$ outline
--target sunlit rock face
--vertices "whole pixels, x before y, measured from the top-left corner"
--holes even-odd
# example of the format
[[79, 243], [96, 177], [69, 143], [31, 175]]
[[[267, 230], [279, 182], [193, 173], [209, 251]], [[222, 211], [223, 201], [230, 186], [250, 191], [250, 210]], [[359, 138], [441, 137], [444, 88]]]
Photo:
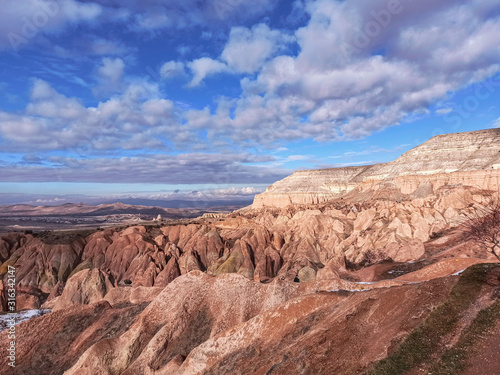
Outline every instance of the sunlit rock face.
[[[41, 375], [148, 374], [362, 374], [374, 362], [392, 354], [406, 337], [438, 309], [458, 294], [450, 291], [461, 281], [461, 291], [467, 283], [481, 282], [464, 314], [457, 315], [457, 327], [469, 327], [473, 316], [499, 296], [500, 272], [495, 258], [463, 234], [461, 224], [498, 189], [499, 132], [494, 130], [436, 137], [393, 162], [375, 166], [299, 172], [271, 186], [267, 192], [257, 197], [254, 205], [221, 217], [210, 215], [188, 222], [111, 228], [76, 238], [13, 233], [0, 236], [0, 301], [6, 306], [6, 268], [16, 266], [19, 309], [52, 309], [48, 315], [25, 313], [32, 318], [16, 326], [18, 338], [16, 374], [36, 373]], [[460, 342], [448, 334], [444, 346]], [[5, 345], [8, 332], [0, 332], [0, 344]], [[484, 276], [475, 281], [471, 275], [482, 272]], [[476, 264], [473, 273], [464, 270]]]
[[477, 188], [495, 190], [500, 187], [500, 128], [472, 132], [438, 135], [421, 145], [407, 152], [393, 162], [368, 166], [305, 171], [299, 171], [286, 178], [271, 185], [266, 191], [255, 198], [253, 207], [272, 206], [281, 207], [291, 204], [315, 204], [345, 195], [351, 191], [368, 191], [391, 190], [403, 194], [422, 193], [425, 187], [428, 192], [449, 185], [471, 186]]
[[[212, 275], [237, 274], [258, 282], [268, 282], [275, 278], [303, 282], [334, 277], [339, 273], [387, 261], [402, 262], [416, 261], [426, 257], [426, 245], [429, 240], [459, 225], [474, 210], [473, 205], [487, 198], [486, 190], [470, 188], [447, 188], [441, 187], [424, 198], [399, 195], [397, 200], [360, 193], [316, 205], [293, 205], [282, 208], [270, 207], [252, 208], [236, 212], [220, 220], [200, 221], [192, 224], [157, 227], [136, 226], [120, 230], [109, 229], [95, 233], [67, 244], [45, 243], [45, 239], [22, 234], [0, 236], [0, 245], [3, 249], [1, 299], [4, 310], [6, 305], [6, 266], [13, 265], [17, 268], [18, 309], [33, 309], [42, 306], [58, 309], [75, 304], [91, 303], [109, 294], [112, 301], [127, 301], [138, 299], [132, 291], [136, 288], [165, 287], [180, 276], [193, 271], [200, 271]], [[118, 287], [130, 287], [117, 292], [109, 292]]]
[[[456, 300], [457, 293], [450, 293], [459, 281], [462, 286], [474, 282], [470, 275], [479, 272], [493, 282], [476, 289], [470, 304], [479, 308], [465, 310], [473, 313], [492, 302], [498, 280], [498, 265], [480, 264], [461, 281], [462, 269], [483, 261], [477, 259], [446, 259], [398, 278], [374, 283], [357, 283], [333, 279], [325, 283], [315, 282], [298, 283], [277, 279], [267, 284], [253, 282], [244, 276], [236, 274], [211, 276], [197, 270], [179, 277], [147, 301], [137, 304], [111, 305], [106, 299], [87, 305], [74, 305], [19, 324], [16, 333], [18, 340], [15, 374], [65, 375], [124, 374], [263, 374], [267, 373], [286, 374], [304, 373], [321, 374], [364, 374], [371, 364], [393, 353], [409, 334], [413, 332], [439, 308]], [[472, 320], [469, 314], [459, 315], [455, 327], [468, 327]], [[446, 346], [453, 345], [455, 336], [448, 335], [442, 339]], [[7, 342], [7, 332], [0, 332], [0, 344]], [[0, 364], [6, 366], [6, 357], [1, 357]], [[498, 358], [493, 356], [493, 362], [498, 366]], [[435, 316], [429, 321], [439, 324]]]
[[[211, 275], [236, 273], [255, 281], [266, 282], [276, 278], [304, 281], [387, 261], [403, 262], [416, 261], [425, 256], [425, 244], [432, 238], [460, 224], [473, 210], [474, 205], [483, 202], [499, 185], [500, 129], [439, 136], [410, 151], [394, 162], [373, 166], [298, 172], [274, 184], [264, 193], [258, 196], [252, 206], [223, 217], [201, 218], [188, 225], [136, 226], [123, 229], [106, 229], [84, 237], [61, 241], [19, 233], [13, 233], [0, 236], [0, 299], [3, 310], [6, 306], [6, 271], [9, 266], [16, 266], [19, 309], [35, 309], [59, 297], [69, 279], [85, 269], [97, 269], [104, 281], [101, 295], [116, 286], [147, 287], [164, 287], [180, 276], [193, 271], [201, 271]], [[97, 298], [84, 291], [81, 301], [93, 300]], [[121, 292], [113, 299], [126, 300], [132, 297]], [[72, 301], [62, 297], [60, 304], [67, 306]], [[57, 306], [53, 301], [48, 307]]]

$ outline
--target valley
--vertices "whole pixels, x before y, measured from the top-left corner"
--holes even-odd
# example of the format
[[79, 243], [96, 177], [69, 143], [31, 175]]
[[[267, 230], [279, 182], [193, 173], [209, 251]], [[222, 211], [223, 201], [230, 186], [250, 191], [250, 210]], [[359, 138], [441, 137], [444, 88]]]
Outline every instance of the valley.
[[[466, 374], [478, 359], [482, 345], [494, 339], [499, 326], [500, 268], [498, 254], [487, 249], [467, 234], [467, 224], [497, 197], [498, 169], [488, 169], [488, 179], [469, 184], [458, 173], [485, 177], [484, 167], [497, 163], [500, 152], [499, 131], [449, 137], [448, 148], [465, 137], [479, 160], [463, 162], [471, 171], [416, 172], [404, 178], [414, 185], [402, 184], [399, 174], [375, 181], [370, 177], [352, 177], [353, 169], [300, 172], [300, 184], [293, 176], [274, 184], [251, 205], [226, 213], [207, 213], [191, 218], [132, 223], [83, 230], [31, 232], [10, 232], [0, 235], [1, 309], [7, 310], [7, 269], [15, 268], [17, 310], [51, 312], [16, 325], [19, 342], [16, 368], [10, 373], [65, 374], [299, 374]], [[406, 163], [410, 155], [415, 166], [425, 157], [425, 143], [401, 158]], [[86, 207], [66, 207], [71, 214], [84, 216], [94, 212]], [[23, 207], [16, 210], [23, 217], [36, 210]], [[346, 172], [353, 186], [344, 190]], [[317, 192], [329, 189], [328, 199]], [[164, 211], [165, 216], [178, 214], [174, 211]], [[0, 334], [0, 341], [6, 340], [6, 332]], [[322, 178], [304, 177], [320, 173]], [[36, 338], [44, 331], [44, 341]], [[473, 139], [482, 139], [474, 147]], [[393, 170], [399, 171], [395, 160]]]

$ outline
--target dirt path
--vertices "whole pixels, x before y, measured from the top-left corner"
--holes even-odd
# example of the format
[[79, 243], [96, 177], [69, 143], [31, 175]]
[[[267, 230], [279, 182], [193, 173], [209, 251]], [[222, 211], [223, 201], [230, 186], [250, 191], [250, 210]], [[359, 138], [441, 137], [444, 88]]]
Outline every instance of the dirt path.
[[[496, 261], [478, 258], [451, 258], [447, 259], [444, 259], [418, 270], [393, 279], [384, 280], [376, 282], [344, 282], [351, 287], [347, 288], [351, 291], [366, 291], [381, 288], [387, 288], [410, 284], [422, 283], [434, 279], [449, 276], [458, 275], [466, 269], [476, 264], [489, 263], [499, 263]], [[340, 289], [332, 289], [331, 291], [336, 291]], [[500, 375], [500, 370], [498, 374]]]

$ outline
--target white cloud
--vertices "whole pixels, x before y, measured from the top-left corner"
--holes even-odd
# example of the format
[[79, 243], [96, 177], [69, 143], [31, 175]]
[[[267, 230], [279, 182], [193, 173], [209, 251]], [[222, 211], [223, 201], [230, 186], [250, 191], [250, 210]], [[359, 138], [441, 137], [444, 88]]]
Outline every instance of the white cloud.
[[184, 74], [185, 70], [185, 67], [183, 62], [175, 61], [170, 61], [168, 62], [167, 62], [162, 66], [160, 70], [160, 74], [162, 78], [170, 78], [175, 76]]
[[67, 201], [67, 199], [66, 198], [62, 198], [56, 197], [52, 199], [36, 199], [34, 203], [40, 204], [41, 203], [45, 204], [52, 203], [57, 203], [65, 201]]
[[111, 88], [115, 88], [120, 86], [121, 82], [124, 72], [125, 65], [124, 61], [120, 58], [110, 59], [112, 58], [103, 58], [102, 65], [98, 70], [99, 78], [104, 81], [102, 82], [107, 86]]
[[[245, 27], [233, 27], [230, 32], [229, 38], [219, 59], [215, 60], [207, 57], [195, 60], [187, 64], [193, 74], [193, 78], [188, 87], [194, 87], [199, 85], [204, 79], [210, 75], [224, 72], [236, 74], [240, 73], [245, 74], [252, 74], [260, 70], [266, 61], [280, 51], [283, 50], [286, 45], [295, 39], [291, 36], [277, 30], [272, 30], [265, 24], [257, 24], [250, 29]], [[178, 66], [180, 69], [179, 63], [169, 62], [167, 69], [175, 71]]]
[[[470, 1], [459, 4], [451, 1], [439, 2], [427, 1], [401, 4], [396, 13], [391, 13], [389, 23], [380, 21], [381, 14], [387, 14], [389, 5], [385, 0], [367, 2], [318, 0], [305, 6], [311, 16], [307, 25], [295, 32], [301, 49], [297, 57], [279, 56], [264, 64], [257, 79], [242, 79], [243, 95], [235, 106], [234, 119], [228, 120], [239, 132], [238, 136], [258, 138], [261, 142], [295, 138], [313, 138], [319, 141], [328, 141], [346, 138], [360, 138], [428, 112], [428, 106], [446, 97], [448, 93], [487, 79], [500, 71], [500, 50], [494, 46], [500, 45], [500, 16], [488, 11], [491, 5]], [[357, 34], [365, 32], [378, 21], [377, 32], [372, 34], [365, 46], [356, 45]], [[218, 118], [218, 122], [225, 123], [224, 119]], [[258, 127], [260, 136], [254, 131]]]
[[42, 35], [50, 35], [57, 34], [66, 28], [72, 26], [76, 26], [82, 23], [90, 23], [95, 22], [102, 13], [103, 9], [100, 5], [93, 3], [84, 3], [74, 0], [57, 1], [55, 0], [26, 0], [22, 2], [22, 7], [17, 1], [8, 1], [2, 2], [2, 11], [0, 14], [0, 48], [11, 48], [17, 50], [25, 47]]
[[204, 57], [199, 59], [194, 60], [187, 65], [191, 70], [194, 76], [188, 86], [191, 87], [196, 87], [202, 82], [204, 78], [210, 75], [228, 71], [227, 65], [218, 61], [208, 58]]
[[291, 41], [291, 38], [276, 30], [271, 30], [266, 24], [258, 24], [249, 29], [245, 27], [232, 27], [230, 34], [229, 39], [221, 55], [221, 60], [227, 63], [230, 68], [240, 73], [253, 73], [259, 70], [267, 59], [277, 52], [284, 43]]
[[26, 113], [31, 116], [35, 116], [43, 118], [52, 118], [57, 117], [66, 120], [76, 120], [82, 116], [85, 110], [79, 100], [74, 98], [68, 98], [63, 95], [57, 93], [47, 82], [40, 80], [35, 80], [33, 86], [31, 93], [32, 102], [27, 105]]
[[0, 133], [4, 141], [2, 146], [5, 151], [33, 150], [66, 150], [79, 154], [92, 154], [97, 151], [127, 149], [165, 149], [165, 143], [161, 139], [167, 137], [172, 144], [186, 142], [186, 139], [194, 139], [191, 133], [180, 130], [175, 107], [171, 101], [160, 98], [158, 86], [146, 81], [129, 82], [121, 95], [116, 95], [105, 101], [100, 102], [94, 107], [86, 107], [77, 99], [67, 97], [57, 92], [45, 81], [35, 80], [31, 92], [31, 100], [23, 113], [11, 113], [0, 111]]
[[[208, 76], [219, 73], [240, 73], [252, 75], [241, 80], [242, 95], [238, 97], [215, 99], [217, 108], [186, 108], [165, 98], [158, 85], [145, 79], [124, 77], [124, 60], [106, 58], [98, 72], [101, 82], [107, 82], [114, 95], [93, 106], [84, 106], [79, 100], [62, 95], [43, 81], [35, 81], [30, 103], [25, 110], [14, 113], [0, 112], [0, 131], [3, 149], [30, 153], [39, 150], [80, 149], [82, 144], [92, 150], [109, 150], [171, 147], [183, 150], [212, 150], [216, 147], [241, 147], [280, 146], [279, 141], [309, 138], [324, 141], [363, 137], [426, 112], [428, 107], [437, 103], [445, 103], [446, 107], [437, 109], [436, 113], [443, 114], [454, 106], [446, 94], [494, 76], [500, 69], [500, 17], [489, 8], [493, 2], [466, 1], [459, 4], [452, 0], [404, 2], [400, 12], [391, 15], [391, 21], [380, 26], [363, 48], [355, 45], [356, 38], [387, 11], [388, 2], [376, 0], [370, 2], [319, 0], [305, 4], [310, 17], [306, 25], [296, 31], [295, 36], [300, 48], [296, 56], [276, 55], [284, 51], [279, 49], [287, 40], [282, 33], [261, 24], [251, 28], [233, 28], [220, 59], [200, 58], [185, 64], [178, 61], [168, 61], [160, 70], [164, 77], [182, 73], [187, 65], [193, 76], [189, 86], [197, 86]], [[490, 85], [498, 87], [499, 81], [492, 80]], [[125, 6], [136, 7], [131, 0]], [[203, 138], [199, 136], [200, 130], [205, 130]]]

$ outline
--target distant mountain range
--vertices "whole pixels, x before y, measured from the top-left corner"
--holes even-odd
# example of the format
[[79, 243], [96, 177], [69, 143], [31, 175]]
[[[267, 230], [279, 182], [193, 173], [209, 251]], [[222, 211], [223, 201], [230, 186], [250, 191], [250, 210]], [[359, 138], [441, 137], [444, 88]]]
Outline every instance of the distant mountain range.
[[[231, 211], [240, 207], [243, 205], [225, 205], [223, 201], [215, 207], [192, 204], [191, 207], [178, 208], [171, 208], [143, 205], [136, 205], [117, 202], [108, 204], [92, 205], [81, 203], [68, 203], [56, 206], [36, 206], [24, 204], [8, 205], [0, 206], [0, 217], [39, 216], [71, 216], [75, 217], [90, 216], [131, 215], [140, 215], [155, 216], [160, 215], [164, 218], [194, 217], [206, 212], [217, 211]], [[179, 207], [181, 206], [179, 201]]]

